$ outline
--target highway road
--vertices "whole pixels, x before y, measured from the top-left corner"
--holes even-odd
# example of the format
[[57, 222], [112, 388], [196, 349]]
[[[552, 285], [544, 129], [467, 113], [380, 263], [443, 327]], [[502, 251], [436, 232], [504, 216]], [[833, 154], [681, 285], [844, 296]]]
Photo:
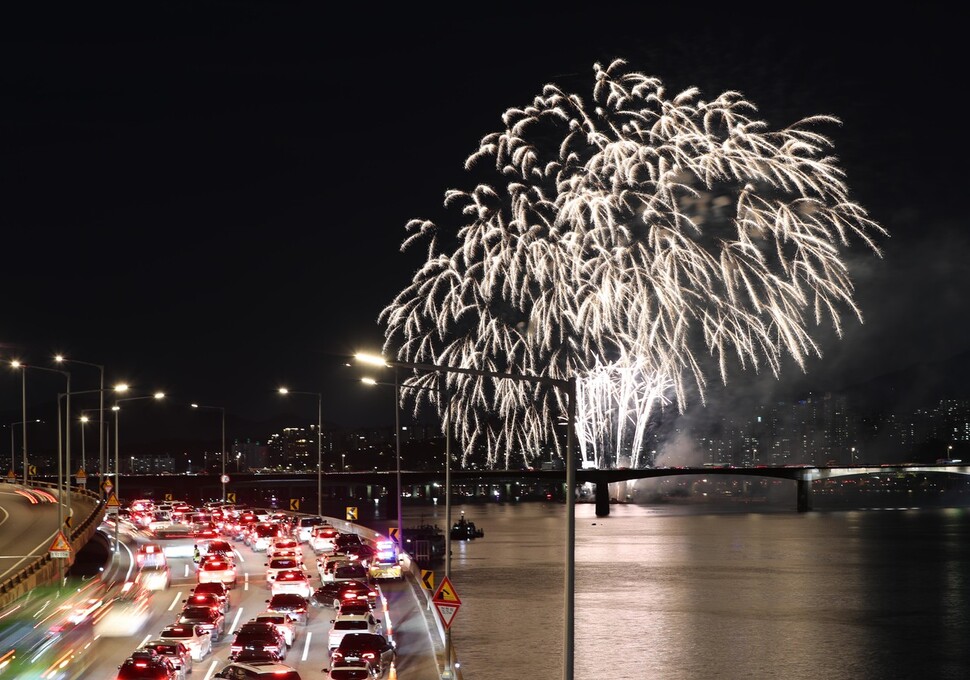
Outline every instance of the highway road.
[[[428, 624], [430, 613], [416, 591], [417, 586], [409, 580], [402, 582], [380, 582], [386, 606], [379, 603], [380, 617], [397, 647], [398, 659], [386, 677], [425, 680], [441, 677], [435, 654], [435, 642]], [[133, 619], [130, 630], [117, 637], [99, 636], [92, 650], [94, 662], [84, 677], [97, 678], [113, 678], [117, 668], [133, 650], [174, 620], [190, 590], [198, 582], [191, 557], [169, 558], [172, 571], [172, 583], [169, 589], [153, 593], [147, 618], [142, 622]], [[239, 568], [239, 586], [231, 592], [231, 607], [226, 619], [228, 632], [215, 645], [211, 656], [196, 664], [191, 675], [195, 680], [207, 680], [226, 665], [234, 630], [265, 608], [269, 593], [265, 578], [265, 554], [254, 552], [240, 542], [235, 544]], [[307, 625], [299, 628], [296, 640], [283, 662], [299, 670], [303, 678], [325, 678], [328, 666], [327, 636], [333, 609], [311, 608]], [[139, 544], [150, 540], [147, 535], [123, 523], [121, 550], [108, 565], [103, 577], [107, 581], [127, 579], [134, 575], [133, 552]], [[304, 543], [304, 558], [315, 586], [320, 584], [312, 550]], [[113, 528], [106, 527], [107, 533], [113, 537]]]

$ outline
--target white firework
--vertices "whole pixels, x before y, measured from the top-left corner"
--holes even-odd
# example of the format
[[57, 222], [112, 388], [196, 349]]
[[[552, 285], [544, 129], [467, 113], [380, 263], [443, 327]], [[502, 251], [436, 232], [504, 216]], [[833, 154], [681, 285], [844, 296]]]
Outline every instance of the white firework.
[[[831, 116], [813, 116], [777, 131], [753, 117], [756, 107], [731, 90], [706, 103], [693, 88], [668, 98], [660, 79], [629, 70], [621, 59], [606, 67], [595, 65], [591, 103], [550, 84], [529, 105], [505, 111], [502, 131], [487, 135], [466, 162], [466, 169], [495, 179], [446, 192], [445, 205], [460, 211], [455, 226], [412, 219], [402, 250], [427, 238], [428, 257], [411, 282], [380, 314], [386, 329], [385, 351], [403, 361], [577, 381], [577, 433], [582, 449], [594, 452], [598, 467], [611, 467], [622, 452], [640, 467], [641, 443], [652, 416], [669, 398], [683, 410], [690, 382], [703, 399], [706, 369], [712, 364], [726, 383], [729, 362], [756, 372], [766, 366], [777, 376], [785, 354], [802, 366], [810, 353], [821, 354], [808, 329], [828, 321], [841, 336], [841, 314], [848, 310], [861, 321], [843, 254], [854, 238], [879, 255], [873, 236], [887, 233], [850, 199], [843, 172], [829, 154], [833, 143], [814, 128], [839, 121]], [[451, 414], [465, 457], [474, 450], [486, 451], [491, 465], [517, 457], [530, 462], [546, 447], [563, 445], [556, 425], [565, 412], [565, 395], [550, 385], [447, 373]], [[431, 376], [414, 375], [411, 382], [430, 384]]]

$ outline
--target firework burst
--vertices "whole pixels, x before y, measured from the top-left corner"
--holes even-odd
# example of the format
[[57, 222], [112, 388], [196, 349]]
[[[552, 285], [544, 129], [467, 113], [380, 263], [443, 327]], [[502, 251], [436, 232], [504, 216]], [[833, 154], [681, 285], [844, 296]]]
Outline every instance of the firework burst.
[[[814, 116], [777, 131], [754, 117], [755, 106], [731, 90], [705, 102], [694, 88], [669, 97], [659, 79], [629, 70], [623, 60], [595, 67], [591, 102], [548, 84], [530, 105], [505, 111], [502, 131], [487, 135], [466, 162], [466, 170], [495, 180], [445, 192], [445, 205], [460, 215], [453, 226], [412, 219], [402, 249], [427, 240], [428, 257], [411, 282], [380, 314], [386, 329], [385, 351], [402, 361], [577, 380], [577, 433], [584, 460], [608, 468], [623, 454], [640, 467], [640, 446], [652, 415], [670, 401], [682, 409], [691, 383], [702, 397], [709, 366], [727, 382], [729, 365], [778, 373], [784, 356], [791, 356], [803, 370], [807, 356], [821, 352], [809, 333], [811, 324], [830, 323], [841, 336], [841, 314], [849, 311], [861, 321], [843, 254], [855, 239], [879, 255], [873, 236], [887, 234], [852, 200], [828, 139], [814, 129], [839, 122], [830, 116]], [[548, 385], [448, 373], [451, 412], [464, 453], [486, 450], [490, 465], [517, 456], [529, 462], [549, 447], [561, 446], [555, 425], [565, 411], [564, 396]], [[411, 382], [430, 385], [431, 375], [414, 375]]]

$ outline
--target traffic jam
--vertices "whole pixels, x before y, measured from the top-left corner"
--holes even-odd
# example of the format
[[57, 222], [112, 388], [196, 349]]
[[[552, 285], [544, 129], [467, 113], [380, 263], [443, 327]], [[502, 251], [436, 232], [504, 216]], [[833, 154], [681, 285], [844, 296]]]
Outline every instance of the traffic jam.
[[[132, 569], [117, 594], [108, 598], [96, 616], [94, 631], [98, 638], [139, 638], [139, 643], [118, 666], [115, 680], [185, 680], [190, 672], [197, 678], [300, 680], [304, 678], [329, 678], [333, 680], [372, 680], [397, 677], [393, 617], [381, 584], [403, 580], [401, 560], [395, 543], [389, 539], [371, 540], [351, 531], [337, 529], [324, 518], [214, 502], [198, 508], [177, 502], [159, 503], [144, 498], [131, 503], [119, 520], [133, 540], [122, 547], [131, 552]], [[169, 603], [170, 623], [161, 627], [150, 625], [159, 600]]]

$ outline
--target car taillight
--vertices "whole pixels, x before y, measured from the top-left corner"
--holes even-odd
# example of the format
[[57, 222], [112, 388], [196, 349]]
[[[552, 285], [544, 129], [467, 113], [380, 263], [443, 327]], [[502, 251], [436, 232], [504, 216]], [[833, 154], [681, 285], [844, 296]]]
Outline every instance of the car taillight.
[[337, 650], [335, 650], [332, 654], [332, 660], [334, 661], [338, 661], [343, 660], [343, 653]]
[[374, 653], [370, 652], [366, 652], [361, 655], [363, 659], [375, 659], [376, 657]]

